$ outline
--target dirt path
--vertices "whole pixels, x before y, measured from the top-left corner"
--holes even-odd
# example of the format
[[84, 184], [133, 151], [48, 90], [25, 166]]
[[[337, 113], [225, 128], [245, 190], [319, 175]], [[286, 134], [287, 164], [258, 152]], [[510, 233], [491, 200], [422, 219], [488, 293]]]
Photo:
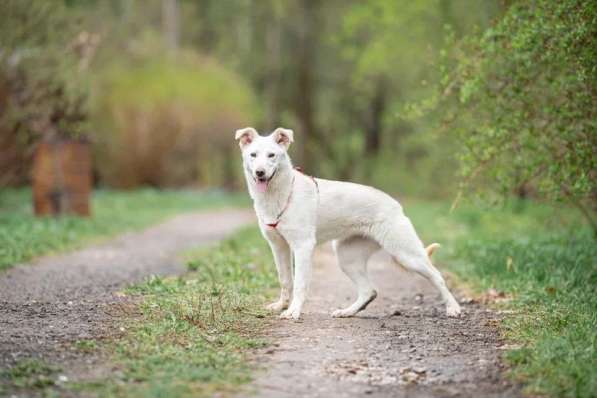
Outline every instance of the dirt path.
[[177, 255], [182, 251], [221, 239], [235, 229], [255, 218], [252, 212], [243, 210], [222, 210], [178, 216], [162, 224], [138, 233], [130, 233], [106, 243], [64, 255], [41, 258], [32, 264], [20, 265], [0, 274], [0, 369], [9, 366], [24, 358], [38, 358], [54, 364], [72, 363], [82, 356], [80, 352], [71, 348], [74, 341], [101, 337], [111, 333], [106, 329], [111, 322], [111, 310], [123, 299], [116, 293], [127, 284], [141, 280], [149, 275], [177, 274], [184, 271], [184, 266]]
[[390, 264], [388, 256], [380, 252], [369, 263], [370, 273], [379, 293], [377, 300], [355, 318], [335, 319], [330, 317], [331, 310], [351, 303], [355, 296], [351, 283], [336, 265], [331, 248], [327, 247], [317, 251], [311, 293], [301, 322], [275, 320], [272, 325], [271, 339], [275, 344], [259, 353], [256, 362], [265, 370], [242, 396], [255, 392], [258, 397], [420, 397], [512, 397], [521, 395], [519, 390], [504, 380], [499, 355], [500, 342], [496, 333], [497, 314], [478, 305], [464, 305], [465, 317], [460, 319], [447, 318], [437, 294], [429, 284], [419, 276], [407, 273]]

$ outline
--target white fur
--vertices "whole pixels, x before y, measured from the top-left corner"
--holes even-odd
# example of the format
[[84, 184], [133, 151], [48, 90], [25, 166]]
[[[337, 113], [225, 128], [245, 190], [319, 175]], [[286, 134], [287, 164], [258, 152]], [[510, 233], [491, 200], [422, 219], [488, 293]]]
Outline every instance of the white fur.
[[[462, 309], [447, 288], [443, 277], [432, 264], [428, 255], [436, 248], [435, 244], [426, 249], [417, 235], [409, 218], [404, 215], [401, 205], [392, 197], [376, 189], [364, 185], [316, 178], [317, 184], [309, 177], [293, 169], [287, 150], [293, 139], [292, 130], [279, 128], [268, 136], [260, 136], [254, 128], [245, 128], [235, 132], [242, 151], [244, 170], [249, 192], [253, 200], [261, 231], [271, 247], [278, 272], [282, 292], [278, 301], [267, 306], [274, 311], [283, 311], [280, 317], [299, 319], [307, 295], [311, 277], [313, 251], [317, 244], [332, 240], [340, 266], [358, 288], [358, 299], [348, 308], [332, 312], [334, 317], [352, 316], [367, 306], [377, 295], [367, 275], [367, 260], [376, 250], [383, 249], [390, 253], [398, 264], [427, 278], [439, 291], [446, 304], [448, 316], [458, 316]], [[264, 178], [268, 179], [267, 190], [263, 193], [257, 187], [257, 171], [264, 173]], [[266, 225], [280, 221], [275, 229]], [[278, 221], [277, 216], [289, 204]], [[292, 260], [293, 254], [295, 267], [292, 275]]]

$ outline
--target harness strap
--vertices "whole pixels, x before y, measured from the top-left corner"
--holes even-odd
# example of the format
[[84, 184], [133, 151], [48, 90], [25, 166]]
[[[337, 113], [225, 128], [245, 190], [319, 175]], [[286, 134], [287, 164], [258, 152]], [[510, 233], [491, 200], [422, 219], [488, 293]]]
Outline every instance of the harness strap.
[[[276, 229], [281, 220], [282, 215], [283, 215], [289, 206], [292, 197], [295, 179], [294, 176], [291, 185], [291, 190], [285, 205], [276, 217], [276, 221], [272, 223], [266, 223], [266, 225], [272, 228]], [[319, 189], [318, 184], [316, 180], [313, 176], [307, 175], [304, 173], [301, 167], [295, 167], [295, 170], [299, 171], [302, 174], [311, 178], [316, 188], [318, 196], [319, 194]]]
[[290, 204], [293, 192], [295, 178], [293, 175], [293, 179], [291, 185], [291, 190], [285, 205], [281, 211], [278, 214], [274, 223], [270, 223], [266, 224], [268, 226], [274, 228], [276, 228], [280, 221], [281, 216], [284, 214]]

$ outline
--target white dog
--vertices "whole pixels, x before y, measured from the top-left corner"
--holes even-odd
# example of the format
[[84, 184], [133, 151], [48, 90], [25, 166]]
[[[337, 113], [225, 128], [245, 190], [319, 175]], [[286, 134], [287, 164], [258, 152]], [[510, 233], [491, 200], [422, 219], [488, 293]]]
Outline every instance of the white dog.
[[[260, 136], [254, 128], [237, 129], [235, 137], [239, 142], [242, 152], [244, 171], [250, 195], [254, 202], [254, 206], [261, 231], [271, 247], [278, 272], [281, 289], [280, 299], [267, 307], [274, 311], [282, 311], [281, 318], [299, 318], [308, 292], [312, 269], [312, 256], [316, 244], [332, 240], [339, 264], [358, 289], [358, 299], [349, 307], [333, 312], [333, 317], [349, 317], [364, 309], [377, 295], [367, 275], [367, 261], [372, 254], [382, 248], [389, 252], [398, 264], [427, 278], [439, 291], [447, 306], [447, 316], [458, 316], [461, 311], [460, 306], [449, 291], [441, 274], [431, 263], [429, 256], [438, 245], [434, 244], [425, 249], [408, 218], [404, 215], [401, 205], [389, 195], [370, 187], [352, 183], [313, 178], [293, 169], [287, 150], [293, 139], [293, 130], [278, 128], [268, 136]], [[294, 279], [292, 273], [293, 253], [294, 257]]]

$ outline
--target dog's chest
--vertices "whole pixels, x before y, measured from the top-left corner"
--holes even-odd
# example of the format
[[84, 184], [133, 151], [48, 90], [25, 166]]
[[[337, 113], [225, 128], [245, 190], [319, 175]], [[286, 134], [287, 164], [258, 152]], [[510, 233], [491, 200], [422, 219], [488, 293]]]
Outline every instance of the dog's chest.
[[256, 200], [254, 203], [254, 208], [257, 216], [260, 222], [264, 224], [273, 224], [278, 223], [281, 221], [283, 205], [277, 197], [276, 199], [264, 200]]

